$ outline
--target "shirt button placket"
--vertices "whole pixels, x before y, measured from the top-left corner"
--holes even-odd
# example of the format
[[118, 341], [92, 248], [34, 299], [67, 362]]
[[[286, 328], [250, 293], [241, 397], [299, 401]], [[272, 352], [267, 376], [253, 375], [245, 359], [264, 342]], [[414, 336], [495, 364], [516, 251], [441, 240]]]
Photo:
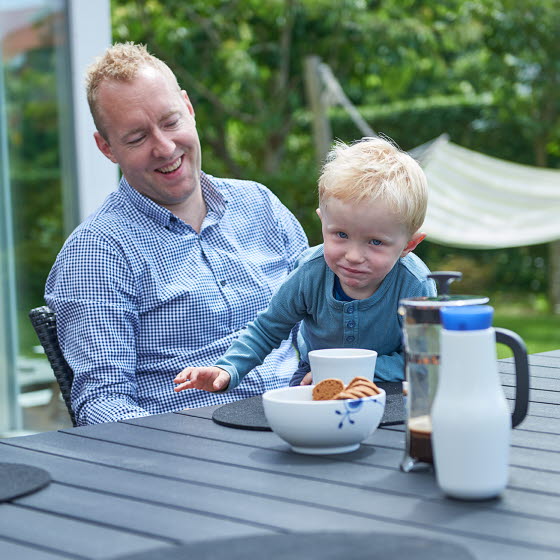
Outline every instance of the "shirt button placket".
[[357, 321], [356, 312], [356, 306], [354, 302], [349, 302], [344, 305], [344, 319], [343, 338], [344, 346], [348, 346], [352, 347], [354, 345], [356, 338], [356, 325]]
[[235, 295], [235, 291], [230, 289], [228, 285], [226, 268], [214, 249], [212, 242], [212, 228], [205, 227], [198, 235], [198, 238], [201, 254], [206, 261], [214, 277], [216, 289], [220, 299], [223, 302], [225, 309], [223, 316], [224, 325], [233, 328], [233, 316], [232, 309], [235, 309], [236, 302], [231, 300]]

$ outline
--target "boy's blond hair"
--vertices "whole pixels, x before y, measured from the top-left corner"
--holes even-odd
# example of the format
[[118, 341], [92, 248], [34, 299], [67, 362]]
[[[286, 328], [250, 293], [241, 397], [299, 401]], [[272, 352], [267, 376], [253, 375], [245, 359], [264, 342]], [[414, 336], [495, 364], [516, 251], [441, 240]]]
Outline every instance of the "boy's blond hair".
[[408, 228], [411, 235], [418, 231], [422, 224], [426, 215], [428, 193], [426, 176], [418, 163], [408, 154], [386, 139], [375, 137], [360, 140], [349, 145], [339, 141], [331, 149], [322, 170], [318, 185], [320, 207], [325, 207], [329, 198], [333, 197], [343, 201], [352, 203], [369, 202], [379, 199], [384, 201], [400, 222]]
[[85, 78], [87, 98], [92, 116], [97, 129], [107, 142], [107, 134], [103, 124], [97, 98], [99, 88], [104, 81], [109, 80], [129, 82], [135, 78], [139, 70], [144, 67], [151, 67], [156, 69], [168, 76], [177, 84], [177, 89], [181, 91], [175, 76], [169, 67], [162, 61], [149, 53], [145, 45], [128, 42], [124, 43], [116, 43], [110, 47], [88, 67]]

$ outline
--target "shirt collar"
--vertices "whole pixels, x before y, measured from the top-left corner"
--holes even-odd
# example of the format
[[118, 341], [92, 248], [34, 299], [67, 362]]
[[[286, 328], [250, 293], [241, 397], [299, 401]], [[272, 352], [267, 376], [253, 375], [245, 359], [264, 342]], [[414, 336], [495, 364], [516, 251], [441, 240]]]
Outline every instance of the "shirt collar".
[[219, 191], [216, 186], [212, 181], [212, 178], [203, 172], [201, 172], [200, 180], [203, 197], [207, 205], [208, 212], [213, 212], [220, 218], [222, 217], [226, 209], [227, 199], [222, 191]]
[[[158, 224], [165, 227], [177, 222], [178, 218], [170, 211], [139, 192], [130, 185], [124, 176], [122, 175], [119, 186], [119, 190], [130, 202], [134, 207]], [[202, 171], [200, 179], [202, 194], [207, 206], [208, 217], [213, 221], [219, 220], [223, 215], [226, 209], [227, 201], [223, 193], [219, 191], [213, 183], [210, 177]]]

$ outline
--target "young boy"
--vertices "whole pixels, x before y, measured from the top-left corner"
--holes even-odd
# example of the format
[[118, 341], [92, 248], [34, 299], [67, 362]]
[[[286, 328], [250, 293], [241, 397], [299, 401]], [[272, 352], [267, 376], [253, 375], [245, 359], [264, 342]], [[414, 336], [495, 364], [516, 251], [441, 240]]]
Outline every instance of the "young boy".
[[[323, 244], [308, 250], [300, 257], [297, 268], [292, 272], [271, 299], [268, 309], [260, 313], [213, 367], [186, 367], [174, 380], [176, 391], [194, 388], [210, 391], [232, 390], [248, 372], [263, 361], [269, 353], [288, 337], [293, 327], [301, 321], [298, 344], [303, 362], [307, 362], [307, 353], [313, 349], [347, 347], [372, 349], [378, 352], [375, 373], [375, 380], [386, 381], [402, 380], [404, 372], [401, 319], [397, 312], [399, 300], [404, 298], [436, 295], [434, 283], [426, 277], [430, 270], [412, 252], [426, 236], [418, 231], [424, 220], [427, 204], [427, 183], [423, 171], [415, 160], [388, 141], [380, 138], [367, 138], [350, 145], [337, 143], [330, 152], [319, 179], [319, 207], [317, 211], [322, 224]], [[312, 376], [308, 374], [301, 383], [310, 384]]]

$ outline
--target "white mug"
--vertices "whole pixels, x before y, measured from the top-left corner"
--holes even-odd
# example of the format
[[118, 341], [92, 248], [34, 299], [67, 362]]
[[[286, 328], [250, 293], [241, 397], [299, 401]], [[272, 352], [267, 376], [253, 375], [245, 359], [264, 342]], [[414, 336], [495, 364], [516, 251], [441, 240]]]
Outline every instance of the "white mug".
[[328, 378], [337, 378], [347, 385], [354, 377], [361, 376], [373, 381], [377, 356], [377, 352], [372, 350], [353, 348], [335, 348], [333, 349], [324, 349], [309, 351], [308, 356], [314, 384]]

